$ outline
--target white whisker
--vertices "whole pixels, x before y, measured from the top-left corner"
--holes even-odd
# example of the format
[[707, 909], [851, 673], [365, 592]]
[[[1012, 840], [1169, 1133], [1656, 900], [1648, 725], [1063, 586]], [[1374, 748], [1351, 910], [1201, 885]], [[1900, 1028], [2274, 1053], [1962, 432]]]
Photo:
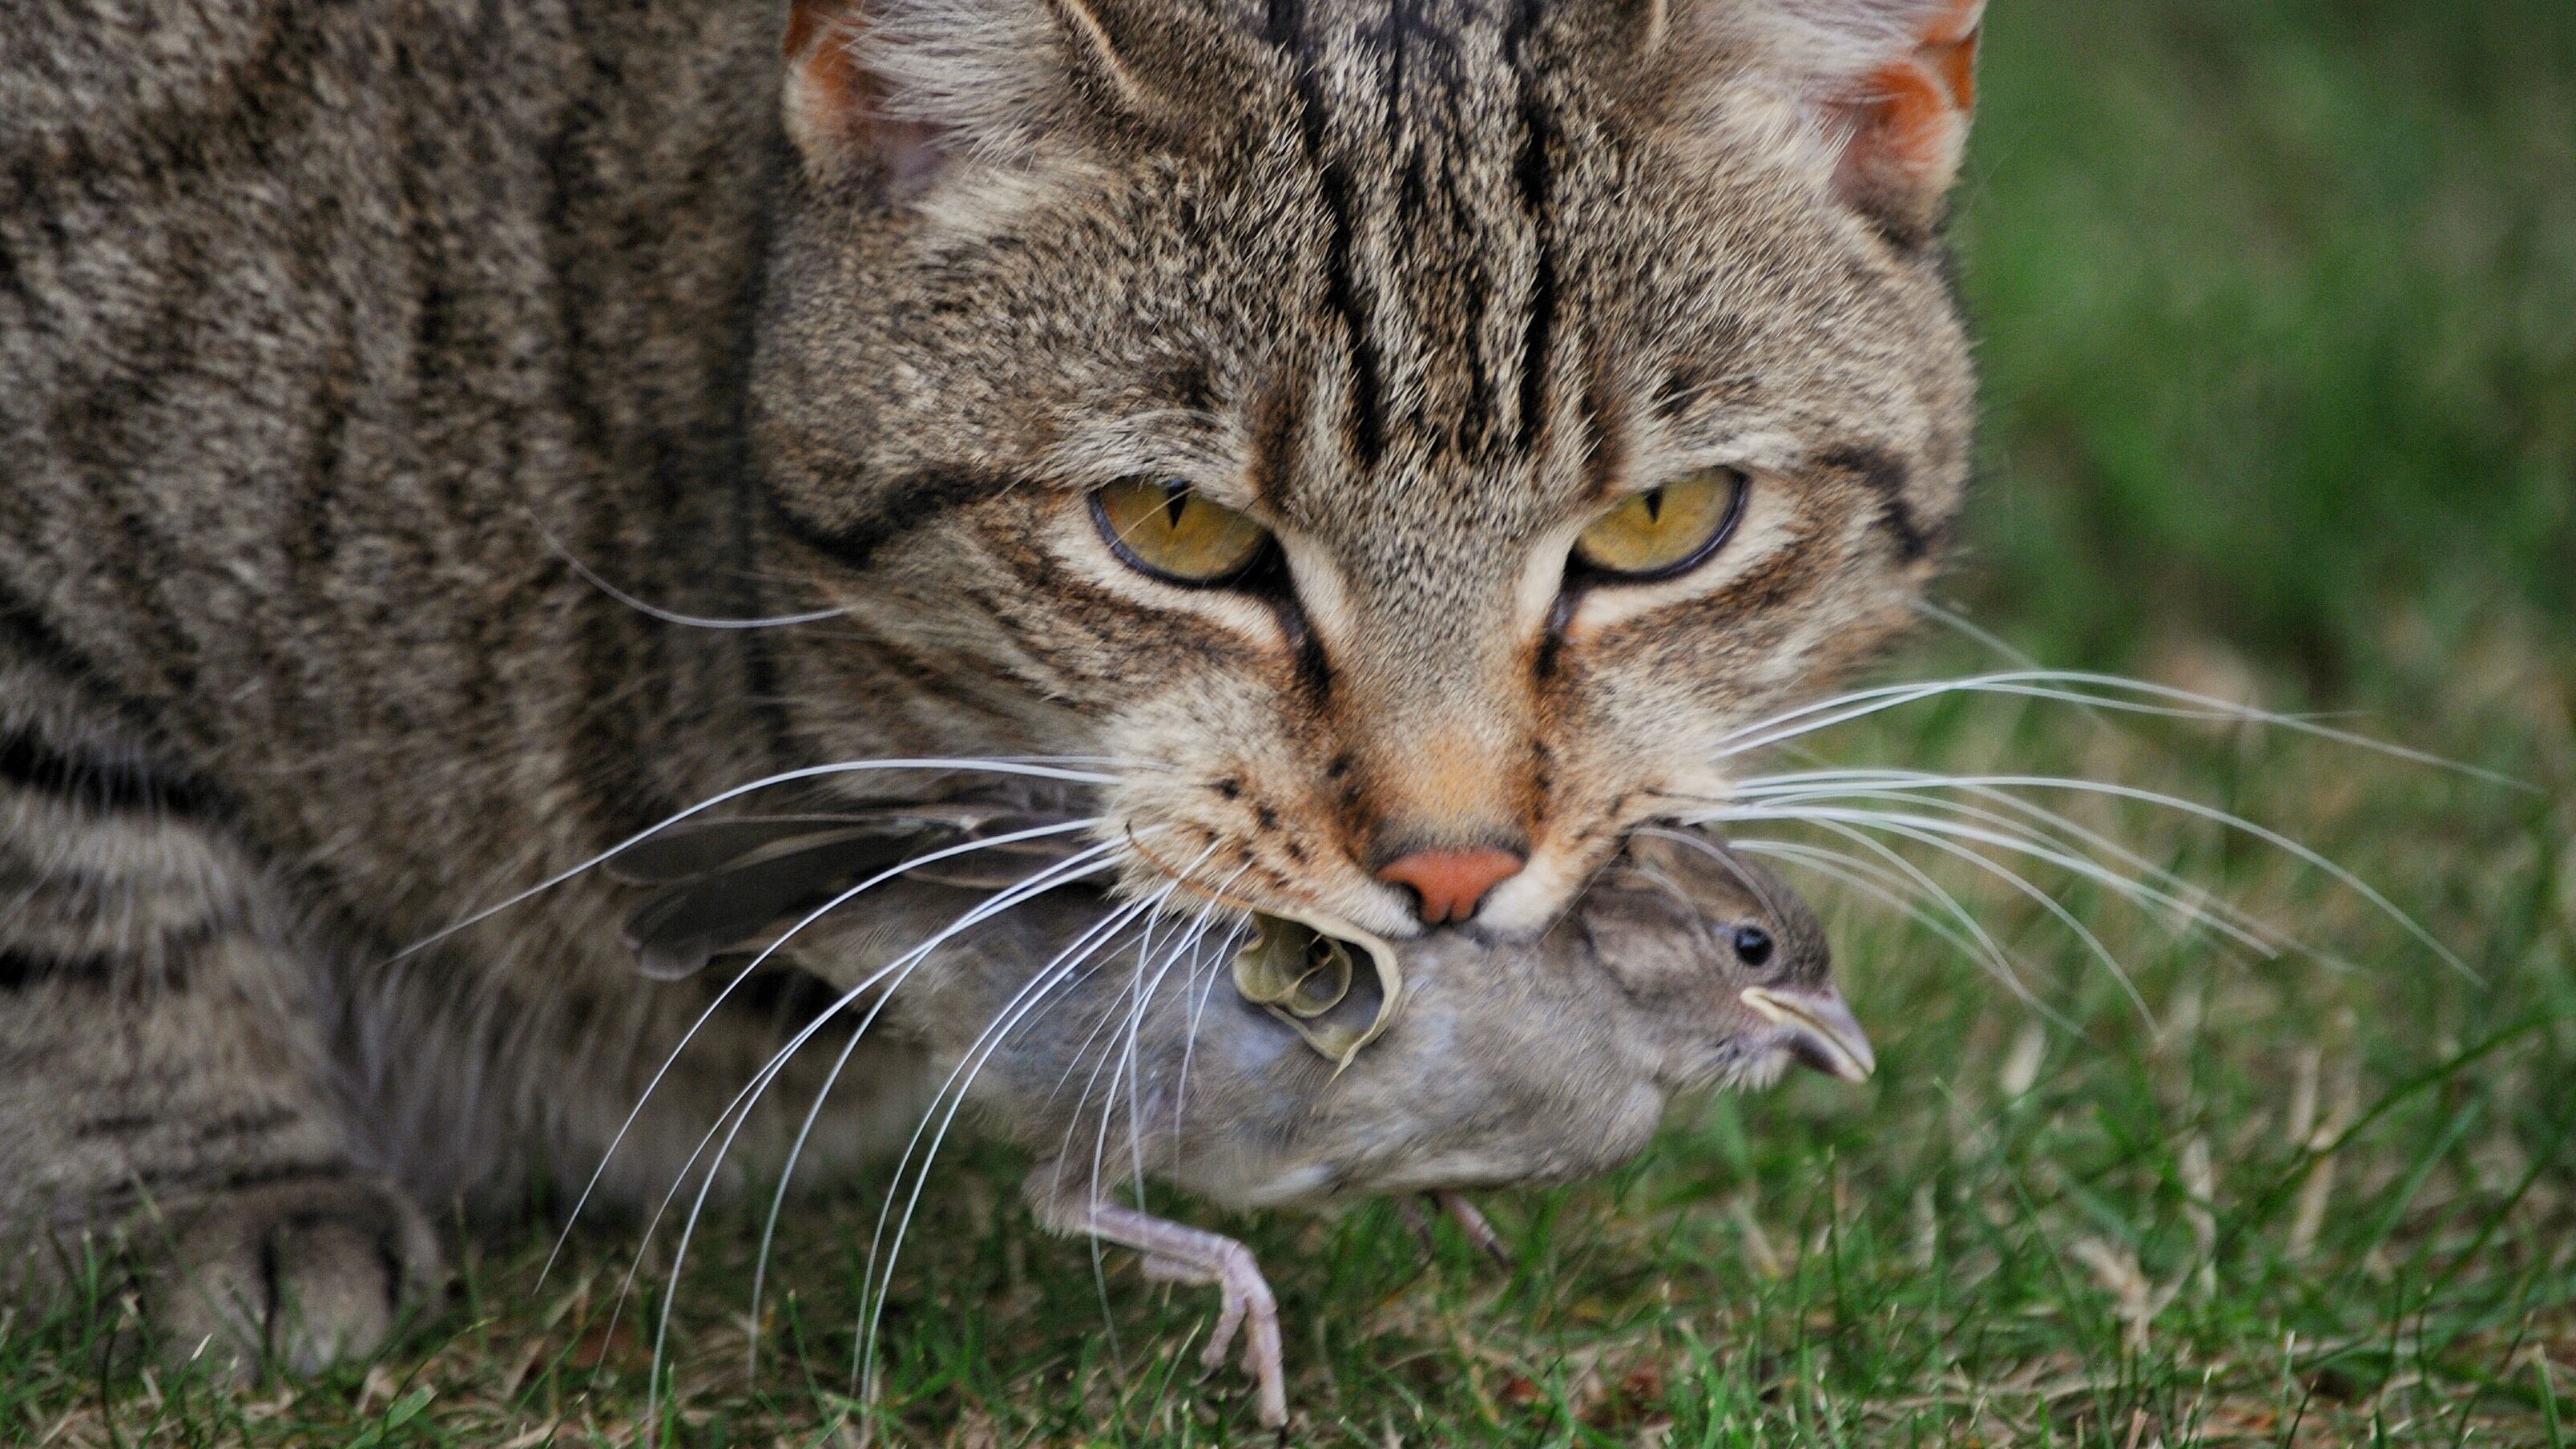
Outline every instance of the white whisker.
[[2041, 850], [2007, 836], [1934, 818], [1870, 810], [1840, 810], [1757, 815], [1752, 818], [1817, 821], [1836, 818], [1862, 829], [1876, 829], [1911, 839], [1969, 863], [2007, 883], [2055, 917], [2108, 968], [2141, 1015], [2152, 1025], [2154, 1017], [2125, 967], [2091, 929], [2048, 893], [1999, 861], [1968, 848], [1947, 837], [1970, 839], [2042, 858], [2070, 869], [2081, 863], [2078, 858]]
[[[943, 1084], [900, 1160], [870, 1245], [867, 1274], [862, 1284], [862, 1305], [867, 1315], [854, 1371], [864, 1399], [873, 1400], [874, 1346], [886, 1300], [890, 1295], [894, 1266], [936, 1156], [976, 1077], [1009, 1034], [1079, 964], [1140, 915], [1158, 908], [1180, 885], [1175, 879], [1154, 895], [1127, 904], [1062, 951], [1023, 988], [979, 1036]], [[902, 1191], [904, 1172], [926, 1132], [931, 1137], [890, 1242], [885, 1232], [895, 1196]], [[935, 1132], [929, 1124], [933, 1115], [939, 1118]], [[869, 1283], [876, 1285], [871, 1300]]]
[[[1838, 783], [1874, 786], [1907, 793], [1927, 804], [1962, 810], [1955, 802], [1940, 801], [1927, 792], [1951, 788], [2033, 819], [2118, 863], [2151, 878], [2183, 897], [2178, 908], [2187, 920], [2214, 914], [2250, 935], [2265, 938], [2272, 950], [2309, 949], [2289, 937], [2275, 935], [2267, 924], [2150, 861], [2102, 833], [2084, 827], [2065, 814], [1982, 782], [1979, 778], [1906, 770], [1851, 769], [1762, 777], [1745, 782], [1743, 790], [1781, 793], [1823, 799], [1837, 798], [1835, 792], [1823, 787]], [[1992, 818], [1989, 812], [1975, 812], [1982, 818]]]
[[1076, 832], [1099, 824], [1096, 818], [1039, 827], [937, 849], [906, 861], [859, 882], [792, 927], [781, 940], [758, 953], [731, 978], [686, 1029], [651, 1077], [602, 1153], [601, 1158], [572, 1207], [537, 1281], [542, 1286], [586, 1205], [595, 1192], [608, 1167], [654, 1093], [690, 1043], [721, 1008], [725, 1000], [755, 972], [785, 940], [827, 911], [882, 883], [925, 864], [1027, 840]]
[[[648, 1223], [643, 1237], [648, 1241], [685, 1181], [685, 1175], [712, 1144], [716, 1147], [685, 1221], [672, 1264], [670, 1285], [657, 1328], [647, 1397], [663, 1363], [669, 1323], [688, 1249], [721, 1165], [766, 1090], [800, 1049], [851, 1004], [891, 976], [895, 981], [863, 1017], [841, 1059], [844, 1063], [912, 968], [948, 939], [1025, 900], [1108, 865], [1117, 847], [1105, 843], [1051, 865], [981, 903], [896, 960], [847, 990], [781, 1047], [728, 1104], [682, 1168], [683, 1176]], [[815, 911], [762, 953], [764, 957], [784, 946], [837, 901]]]
[[[1175, 1082], [1173, 1106], [1173, 1128], [1176, 1145], [1179, 1140], [1189, 1074], [1210, 990], [1199, 985], [1199, 952], [1195, 946], [1189, 980], [1192, 1004], [1192, 1013]], [[1245, 919], [1239, 914], [1229, 922], [1217, 948], [1217, 959], [1210, 967], [1211, 978], [1223, 970], [1245, 925]], [[1228, 877], [1202, 909], [1200, 919], [1203, 924], [1219, 900], [1251, 866], [1248, 862], [1233, 876]]]
[[[1127, 1025], [1127, 1041], [1122, 1068], [1128, 1084], [1129, 1108], [1129, 1147], [1140, 1206], [1144, 1187], [1143, 1141], [1140, 1065], [1137, 1060], [1141, 1029], [1151, 1003], [1184, 952], [1193, 952], [1206, 933], [1208, 916], [1217, 903], [1210, 898], [1191, 921], [1177, 930], [1163, 949], [1163, 955], [1154, 968], [1150, 980], [1144, 980], [1152, 923], [1148, 921], [1148, 937], [1138, 945], [1139, 979]], [[1116, 1094], [1117, 1074], [1113, 1074], [1111, 1093]]]
[[1941, 810], [1989, 827], [2021, 843], [2006, 847], [2045, 861], [2107, 888], [2153, 915], [2162, 915], [2173, 931], [2203, 924], [2266, 959], [2290, 950], [2317, 955], [2303, 944], [2204, 894], [2180, 895], [2177, 888], [2189, 888], [2177, 877], [2089, 831], [2015, 797], [1993, 791], [1982, 797], [2029, 807], [2029, 812], [2078, 836], [2082, 843], [2103, 850], [2147, 879], [2132, 879], [2080, 854], [2021, 819], [1960, 802], [1894, 788], [1880, 789], [1773, 791], [1759, 796], [1761, 809], [1775, 812], [1774, 818], [1793, 819], [1812, 808], [1824, 808], [1834, 801], [1895, 801], [1919, 808]]
[[2040, 671], [2046, 668], [2038, 659], [1970, 620], [1964, 613], [1919, 597], [1912, 605], [1915, 612], [1948, 628], [2024, 671]]
[[1969, 958], [2006, 981], [2017, 979], [2022, 963], [1987, 935], [1982, 941], [1964, 934], [1932, 910], [1935, 905], [1946, 906], [1951, 916], [1965, 919], [1963, 907], [1955, 898], [1926, 888], [1918, 874], [1913, 879], [1886, 865], [1809, 843], [1744, 836], [1729, 832], [1728, 847], [1806, 865], [1853, 885], [1937, 932]]
[[[1880, 686], [1847, 692], [1738, 727], [1718, 740], [1718, 758], [1729, 758], [1789, 739], [1926, 699], [1954, 693], [1984, 693], [2056, 701], [2145, 716], [2264, 724], [2434, 768], [2455, 772], [2515, 790], [2537, 793], [2537, 788], [2500, 773], [2288, 715], [2148, 681], [2084, 671], [2030, 669], [1953, 679]], [[2081, 692], [2087, 689], [2140, 695], [2166, 703], [2152, 704], [2113, 695]]]
[[2183, 797], [2114, 783], [2048, 776], [1988, 775], [1952, 777], [1959, 784], [2005, 790], [2020, 788], [2068, 790], [2160, 806], [2231, 828], [2279, 849], [2326, 874], [2367, 901], [2451, 967], [2473, 981], [2481, 979], [2467, 963], [2376, 888], [2350, 870], [2286, 834], [2239, 815]]
[[1807, 822], [1835, 834], [1868, 851], [1944, 907], [1983, 948], [1983, 953], [1999, 978], [2017, 998], [2063, 1028], [2073, 1032], [2073, 1024], [2039, 998], [2012, 967], [2015, 959], [1954, 895], [1909, 860], [1858, 828], [1831, 819]]
[[[992, 773], [1068, 783], [1106, 786], [1120, 783], [1116, 775], [1064, 768], [1043, 757], [981, 759], [926, 757], [844, 762], [804, 767], [768, 775], [730, 788], [678, 812], [563, 871], [402, 948], [382, 964], [392, 964], [583, 874], [684, 820], [757, 791], [803, 781], [871, 771], [951, 771]], [[1138, 762], [1119, 762], [1129, 768], [1163, 768]]]
[[1729, 846], [1741, 852], [1775, 859], [1797, 868], [1813, 870], [1920, 924], [1982, 967], [1989, 967], [1978, 945], [1934, 912], [1925, 902], [1920, 892], [1880, 865], [1812, 844], [1753, 837], [1729, 836]]
[[567, 548], [542, 523], [533, 521], [536, 531], [550, 549], [582, 579], [617, 602], [657, 620], [683, 626], [719, 630], [740, 630], [790, 626], [842, 617], [849, 612], [846, 608], [837, 607], [768, 618], [748, 619], [714, 618], [684, 614], [656, 606], [624, 591], [597, 573]]

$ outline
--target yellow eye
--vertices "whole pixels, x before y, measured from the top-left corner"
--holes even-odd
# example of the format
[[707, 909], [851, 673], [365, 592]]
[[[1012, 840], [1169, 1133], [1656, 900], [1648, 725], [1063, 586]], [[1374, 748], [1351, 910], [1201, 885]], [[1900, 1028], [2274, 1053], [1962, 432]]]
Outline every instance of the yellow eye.
[[1729, 536], [1742, 511], [1749, 485], [1743, 475], [1729, 468], [1701, 470], [1627, 498], [1596, 519], [1577, 539], [1573, 552], [1578, 563], [1601, 573], [1635, 581], [1665, 577], [1682, 572], [1708, 557]]
[[1127, 563], [1152, 576], [1187, 585], [1223, 582], [1239, 574], [1261, 557], [1271, 536], [1262, 526], [1240, 513], [1202, 499], [1186, 483], [1127, 479], [1107, 486], [1092, 494], [1093, 518], [1112, 549]]

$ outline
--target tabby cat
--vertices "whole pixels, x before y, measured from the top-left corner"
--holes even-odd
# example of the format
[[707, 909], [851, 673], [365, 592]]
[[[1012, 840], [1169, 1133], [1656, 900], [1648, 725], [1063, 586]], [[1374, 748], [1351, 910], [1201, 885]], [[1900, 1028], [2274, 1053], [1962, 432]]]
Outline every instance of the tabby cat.
[[[1727, 792], [1726, 732], [1810, 693], [1905, 622], [1957, 508], [1969, 463], [1973, 380], [1939, 235], [1970, 104], [1980, 0], [215, 0], [185, 6], [58, 0], [14, 9], [0, 42], [0, 1220], [58, 1245], [133, 1243], [158, 1326], [312, 1365], [376, 1343], [439, 1264], [426, 1210], [582, 1180], [715, 986], [640, 983], [619, 926], [632, 889], [595, 870], [445, 936], [437, 933], [723, 790], [794, 771], [807, 795], [907, 799], [999, 777], [820, 765], [903, 758], [1079, 758], [1083, 779], [1038, 786], [1095, 815], [1125, 880], [1397, 937], [1439, 926], [1520, 938], [1545, 928], [1632, 828]], [[707, 1121], [811, 1007], [797, 977], [767, 972], [691, 1041], [602, 1180], [627, 1201], [667, 1188]], [[842, 1082], [810, 1160], [848, 1162], [912, 1125], [926, 1090], [898, 997]], [[746, 1128], [727, 1171], [771, 1172], [824, 1068], [799, 1057]]]

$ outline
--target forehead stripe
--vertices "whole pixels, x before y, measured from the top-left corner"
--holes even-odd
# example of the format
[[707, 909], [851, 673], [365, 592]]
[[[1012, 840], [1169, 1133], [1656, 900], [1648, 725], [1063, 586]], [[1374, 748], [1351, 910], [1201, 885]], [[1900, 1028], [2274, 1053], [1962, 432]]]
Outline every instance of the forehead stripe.
[[1505, 35], [1505, 54], [1518, 78], [1524, 135], [1515, 178], [1534, 233], [1535, 259], [1524, 331], [1518, 407], [1518, 445], [1524, 455], [1534, 452], [1546, 414], [1547, 372], [1555, 312], [1555, 280], [1548, 216], [1552, 180], [1549, 155], [1549, 121], [1540, 97], [1537, 76], [1528, 56], [1529, 42], [1539, 20], [1541, 0], [1522, 0]]
[[774, 494], [770, 495], [771, 513], [791, 536], [855, 568], [865, 568], [877, 550], [946, 511], [1004, 493], [1013, 485], [1006, 475], [975, 469], [943, 468], [914, 471], [894, 480], [868, 511], [843, 523], [825, 524], [804, 517]]
[[1352, 208], [1349, 180], [1338, 163], [1328, 158], [1325, 143], [1325, 96], [1316, 63], [1314, 38], [1307, 32], [1303, 0], [1269, 0], [1264, 37], [1286, 56], [1294, 74], [1299, 103], [1299, 125], [1305, 148], [1318, 173], [1319, 189], [1330, 221], [1325, 264], [1326, 306], [1342, 323], [1350, 358], [1349, 441], [1353, 454], [1364, 467], [1376, 464], [1384, 444], [1379, 357], [1352, 278]]
[[1906, 495], [1911, 473], [1904, 461], [1883, 449], [1862, 445], [1841, 447], [1819, 455], [1820, 466], [1850, 472], [1881, 499], [1881, 524], [1889, 531], [1901, 562], [1914, 563], [1926, 557], [1939, 539], [1921, 525]]

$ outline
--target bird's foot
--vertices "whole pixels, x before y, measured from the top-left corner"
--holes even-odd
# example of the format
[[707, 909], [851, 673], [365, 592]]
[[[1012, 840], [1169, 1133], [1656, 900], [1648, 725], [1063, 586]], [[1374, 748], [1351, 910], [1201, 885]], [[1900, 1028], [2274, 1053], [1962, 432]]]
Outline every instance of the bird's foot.
[[1040, 1214], [1050, 1227], [1135, 1249], [1142, 1254], [1145, 1274], [1155, 1280], [1217, 1287], [1221, 1293], [1220, 1313], [1200, 1360], [1210, 1372], [1223, 1367], [1238, 1336], [1242, 1338], [1241, 1368], [1255, 1381], [1259, 1419], [1264, 1428], [1282, 1429], [1286, 1426], [1283, 1344], [1275, 1297], [1249, 1248], [1234, 1239], [1109, 1203], [1041, 1203]]

